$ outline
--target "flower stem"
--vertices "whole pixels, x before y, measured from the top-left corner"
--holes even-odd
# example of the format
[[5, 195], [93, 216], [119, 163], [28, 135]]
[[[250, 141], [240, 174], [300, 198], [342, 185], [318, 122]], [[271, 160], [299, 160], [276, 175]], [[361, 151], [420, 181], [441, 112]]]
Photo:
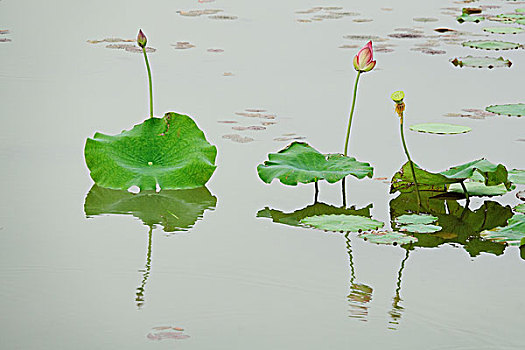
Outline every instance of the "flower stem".
[[153, 118], [153, 99], [152, 82], [151, 71], [149, 63], [146, 52], [146, 48], [144, 47], [142, 48], [146, 65], [148, 74], [149, 83], [149, 87], [150, 107], [150, 118]]
[[415, 169], [407, 148], [404, 136], [404, 131], [403, 116], [401, 116], [400, 129], [401, 137], [404, 150], [409, 162], [414, 181], [414, 182], [416, 189], [417, 196], [418, 202], [418, 207], [421, 203], [421, 199], [417, 181], [415, 173]]
[[358, 71], [355, 82], [353, 95], [353, 99], [350, 112], [349, 119], [348, 128], [346, 138], [344, 151], [344, 155], [347, 156], [348, 146], [350, 134], [351, 126], [355, 104], [357, 94], [357, 90], [359, 78], [361, 73], [362, 72]]

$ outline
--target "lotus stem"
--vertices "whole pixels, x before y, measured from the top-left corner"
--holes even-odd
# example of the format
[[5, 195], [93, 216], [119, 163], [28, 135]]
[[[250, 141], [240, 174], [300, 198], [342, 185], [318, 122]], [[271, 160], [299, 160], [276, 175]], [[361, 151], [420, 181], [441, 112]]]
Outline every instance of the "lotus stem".
[[465, 181], [461, 181], [460, 183], [464, 193], [465, 197], [466, 197], [467, 205], [468, 206], [469, 199], [469, 195], [465, 185], [464, 182]]
[[346, 183], [346, 178], [343, 178], [342, 181], [342, 205], [345, 209], [346, 207], [346, 189], [345, 191]]
[[314, 198], [314, 203], [317, 203], [318, 201], [319, 189], [318, 185], [318, 181], [315, 181], [314, 184], [315, 191]]
[[349, 120], [347, 133], [346, 138], [344, 151], [344, 155], [347, 156], [348, 150], [348, 146], [350, 135], [351, 125], [354, 111], [358, 85], [359, 78], [361, 74], [361, 71], [358, 71], [355, 82], [353, 93], [353, 99], [349, 116]]
[[146, 65], [148, 74], [149, 83], [149, 87], [150, 107], [150, 118], [153, 118], [153, 99], [152, 80], [151, 71], [146, 51], [146, 47], [142, 47], [142, 49]]
[[415, 172], [414, 166], [408, 151], [408, 149], [406, 145], [404, 134], [404, 130], [403, 115], [401, 111], [400, 122], [400, 130], [401, 138], [404, 150], [409, 162], [414, 181], [415, 186], [417, 195], [418, 203], [418, 208], [421, 204], [421, 199], [417, 181], [416, 177]]

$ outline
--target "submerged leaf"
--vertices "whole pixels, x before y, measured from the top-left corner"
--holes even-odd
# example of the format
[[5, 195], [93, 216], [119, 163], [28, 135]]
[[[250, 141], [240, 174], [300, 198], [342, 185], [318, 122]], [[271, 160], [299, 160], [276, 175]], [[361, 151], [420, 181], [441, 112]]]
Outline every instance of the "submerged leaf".
[[518, 43], [499, 41], [485, 41], [481, 40], [479, 41], [468, 41], [463, 43], [462, 45], [468, 47], [477, 49], [492, 50], [505, 50], [518, 49], [521, 45]]
[[356, 159], [338, 154], [333, 154], [323, 155], [306, 143], [300, 142], [293, 142], [289, 146], [275, 154], [268, 154], [268, 160], [258, 166], [257, 169], [259, 176], [264, 182], [270, 183], [276, 178], [280, 180], [283, 184], [295, 186], [299, 183], [309, 183], [321, 180], [325, 180], [330, 183], [334, 183], [349, 175], [352, 175], [360, 179], [373, 176], [373, 168], [367, 163], [356, 161]]
[[435, 123], [421, 123], [423, 124], [418, 124], [410, 126], [410, 130], [418, 132], [426, 133], [439, 134], [455, 134], [466, 133], [472, 130], [470, 127], [463, 126], [451, 124]]
[[502, 115], [515, 116], [524, 116], [525, 114], [525, 104], [521, 103], [516, 104], [493, 105], [486, 107], [486, 111]]
[[133, 186], [137, 186], [142, 190], [155, 190], [157, 185], [163, 189], [185, 189], [201, 187], [209, 180], [215, 169], [216, 147], [208, 143], [204, 134], [190, 117], [170, 112], [163, 118], [150, 118], [128, 130], [114, 136], [96, 133], [92, 139], [88, 138], [85, 147], [85, 156], [87, 165], [90, 170], [90, 174], [96, 184], [103, 187], [126, 190]]
[[438, 218], [432, 215], [426, 214], [412, 214], [410, 215], [406, 214], [400, 216], [395, 219], [396, 224], [429, 224], [433, 223], [438, 220]]
[[489, 240], [502, 243], [506, 243], [515, 246], [519, 246], [521, 241], [525, 236], [525, 214], [516, 214], [508, 220], [508, 226], [494, 228], [494, 229], [481, 232], [481, 236]]
[[417, 242], [417, 238], [397, 232], [391, 231], [373, 231], [369, 232], [363, 233], [358, 236], [371, 243], [382, 244], [400, 245], [413, 243]]
[[322, 230], [331, 231], [353, 232], [379, 229], [384, 226], [384, 223], [366, 217], [354, 215], [347, 215], [342, 214], [338, 215], [319, 215], [305, 218], [300, 221], [302, 223]]
[[402, 226], [399, 230], [406, 231], [413, 233], [434, 233], [439, 231], [443, 228], [441, 226], [426, 224], [409, 224], [411, 225]]

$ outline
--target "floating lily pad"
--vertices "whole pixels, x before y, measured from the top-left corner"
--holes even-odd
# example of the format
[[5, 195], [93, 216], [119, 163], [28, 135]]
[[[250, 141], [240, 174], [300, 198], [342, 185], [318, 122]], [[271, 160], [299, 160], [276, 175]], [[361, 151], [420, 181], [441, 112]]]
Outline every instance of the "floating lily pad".
[[520, 184], [525, 185], [525, 170], [522, 170], [515, 169], [508, 171], [508, 175], [509, 181], [510, 181], [515, 184]]
[[463, 126], [451, 124], [433, 123], [421, 123], [423, 124], [418, 124], [410, 126], [410, 130], [418, 132], [426, 133], [439, 134], [455, 134], [466, 133], [472, 130], [470, 127]]
[[466, 14], [462, 14], [461, 16], [457, 17], [457, 21], [460, 23], [469, 22], [479, 23], [481, 21], [485, 20], [485, 17], [481, 16], [470, 15]]
[[490, 240], [502, 243], [506, 243], [513, 246], [519, 246], [521, 241], [525, 236], [525, 214], [516, 214], [508, 220], [508, 225], [504, 227], [498, 227], [491, 230], [481, 232], [481, 236], [489, 240]]
[[358, 236], [365, 240], [376, 244], [398, 245], [408, 244], [417, 242], [417, 238], [397, 232], [391, 231], [372, 231], [370, 232], [363, 233]]
[[361, 179], [367, 176], [372, 178], [373, 174], [373, 169], [368, 163], [358, 162], [353, 158], [337, 154], [333, 154], [323, 155], [306, 143], [296, 141], [277, 153], [268, 155], [269, 160], [258, 166], [257, 169], [259, 176], [264, 182], [270, 183], [276, 178], [280, 180], [282, 184], [295, 186], [299, 183], [309, 183], [321, 180], [325, 180], [330, 183], [334, 183], [341, 180], [346, 176], [351, 175]]
[[[493, 186], [486, 186], [484, 183], [475, 181], [469, 181], [464, 183], [465, 186], [470, 197], [471, 196], [496, 196], [506, 194], [508, 191], [504, 184], [501, 184]], [[464, 193], [462, 186], [458, 183], [449, 185], [449, 192], [458, 193]]]
[[500, 18], [510, 21], [522, 20], [525, 19], [525, 15], [524, 14], [516, 13], [514, 14], [500, 14], [495, 17]]
[[395, 221], [398, 224], [430, 224], [436, 222], [439, 218], [429, 214], [414, 214], [408, 215], [407, 213], [396, 218]]
[[440, 231], [441, 231], [442, 227], [441, 226], [426, 224], [412, 224], [408, 225], [402, 226], [401, 230], [404, 231], [415, 233], [434, 233]]
[[321, 215], [304, 218], [300, 222], [306, 225], [314, 227], [321, 230], [332, 231], [352, 232], [374, 230], [378, 229], [384, 226], [383, 222], [378, 221], [362, 216], [338, 214], [340, 215]]
[[477, 49], [492, 50], [506, 50], [517, 49], [521, 46], [519, 43], [499, 41], [485, 41], [482, 40], [478, 41], [469, 41], [462, 43], [463, 46]]
[[517, 34], [522, 32], [525, 31], [525, 29], [524, 29], [517, 27], [513, 27], [507, 26], [509, 27], [490, 27], [484, 28], [482, 29], [486, 32], [498, 34]]
[[516, 104], [493, 105], [486, 107], [486, 111], [502, 115], [515, 116], [524, 116], [525, 114], [525, 104], [521, 103]]
[[204, 187], [187, 190], [163, 190], [157, 193], [153, 191], [144, 191], [137, 194], [122, 190], [116, 190], [104, 188], [94, 185], [87, 195], [84, 206], [85, 216], [90, 217], [111, 214], [132, 215], [138, 218], [147, 226], [162, 225], [165, 232], [187, 231], [201, 218], [206, 210], [211, 210], [215, 208], [217, 199]]
[[209, 180], [215, 170], [216, 147], [207, 142], [204, 134], [190, 117], [170, 112], [163, 118], [150, 118], [128, 130], [118, 135], [113, 136], [96, 133], [92, 139], [88, 138], [85, 147], [85, 156], [87, 165], [90, 170], [90, 174], [96, 184], [103, 187], [126, 190], [132, 186], [137, 186], [142, 190], [155, 190], [157, 185], [163, 189], [185, 189], [201, 187]]
[[517, 20], [516, 23], [521, 25], [525, 25], [525, 19], [520, 19], [522, 20]]
[[451, 62], [453, 65], [461, 67], [486, 68], [491, 69], [497, 67], [509, 67], [512, 65], [511, 61], [502, 57], [497, 58], [491, 57], [481, 57], [465, 56], [467, 57], [454, 58]]
[[520, 204], [513, 208], [514, 212], [519, 213], [524, 213], [525, 215], [525, 203], [521, 204]]

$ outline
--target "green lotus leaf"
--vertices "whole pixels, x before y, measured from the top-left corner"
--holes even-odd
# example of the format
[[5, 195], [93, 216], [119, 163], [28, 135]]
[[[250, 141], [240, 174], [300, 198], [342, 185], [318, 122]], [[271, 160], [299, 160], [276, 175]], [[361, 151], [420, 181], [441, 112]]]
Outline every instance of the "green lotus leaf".
[[[475, 181], [465, 181], [464, 184], [467, 190], [468, 196], [497, 196], [505, 194], [508, 192], [507, 188], [502, 184], [497, 185], [493, 186], [486, 186], [484, 183]], [[464, 192], [462, 186], [459, 184], [451, 184], [449, 187], [449, 192], [463, 194]]]
[[525, 19], [525, 15], [517, 13], [515, 14], [500, 14], [496, 16], [498, 18], [507, 19], [510, 21], [521, 20]]
[[477, 49], [492, 50], [505, 50], [518, 49], [521, 45], [518, 43], [499, 41], [485, 41], [481, 40], [479, 41], [468, 41], [463, 43], [462, 45], [468, 47]]
[[509, 67], [512, 65], [511, 61], [502, 57], [497, 58], [493, 57], [483, 57], [465, 56], [467, 57], [454, 58], [451, 62], [453, 65], [461, 67], [486, 68], [491, 69], [497, 67]]
[[398, 232], [392, 231], [373, 231], [359, 234], [359, 237], [371, 243], [379, 244], [396, 245], [401, 245], [413, 243], [417, 242], [417, 238]]
[[164, 118], [151, 118], [118, 135], [112, 136], [96, 133], [92, 139], [88, 138], [85, 147], [85, 158], [92, 178], [97, 185], [108, 188], [125, 190], [137, 185], [141, 190], [155, 190], [157, 185], [163, 189], [187, 189], [201, 187], [209, 180], [215, 169], [216, 147], [208, 143], [204, 134], [190, 117], [170, 112], [166, 114]]
[[398, 224], [431, 224], [437, 221], [438, 217], [432, 215], [426, 214], [405, 214], [396, 218], [395, 221]]
[[520, 204], [513, 208], [514, 212], [519, 213], [524, 213], [525, 215], [525, 203], [521, 203], [523, 204]]
[[474, 177], [476, 172], [482, 175], [486, 186], [495, 186], [503, 183], [507, 189], [510, 189], [511, 185], [510, 181], [508, 181], [508, 173], [506, 168], [501, 164], [496, 165], [482, 158], [471, 162], [453, 167], [446, 171], [440, 172], [440, 174], [450, 179], [463, 180]]
[[135, 194], [127, 191], [104, 188], [94, 185], [87, 195], [84, 206], [85, 216], [90, 217], [101, 215], [114, 214], [132, 215], [143, 221], [145, 225], [150, 226], [159, 225], [163, 226], [165, 232], [187, 231], [202, 217], [205, 210], [214, 210], [217, 200], [206, 187], [182, 190], [163, 190], [159, 192], [145, 191]]
[[477, 23], [484, 20], [486, 18], [482, 16], [478, 16], [470, 15], [465, 13], [458, 17], [457, 18], [458, 23], [471, 22]]
[[513, 169], [508, 172], [508, 176], [509, 180], [510, 181], [515, 184], [520, 184], [525, 185], [525, 170], [524, 170]]
[[378, 221], [362, 216], [338, 214], [340, 215], [319, 215], [305, 218], [299, 221], [306, 225], [319, 229], [327, 231], [346, 232], [352, 232], [373, 230], [378, 229], [384, 226], [383, 222]]
[[518, 27], [514, 27], [508, 26], [510, 27], [490, 27], [484, 28], [482, 29], [486, 32], [498, 34], [516, 34], [525, 31], [525, 29], [523, 29]]
[[325, 180], [330, 183], [334, 183], [341, 180], [346, 176], [351, 175], [361, 179], [367, 176], [371, 178], [373, 175], [373, 168], [367, 163], [356, 161], [356, 159], [338, 154], [333, 154], [323, 155], [306, 143], [302, 142], [294, 142], [277, 153], [268, 155], [269, 160], [258, 166], [257, 169], [259, 176], [264, 182], [270, 183], [276, 178], [286, 185], [296, 186], [299, 183], [309, 183], [321, 180]]
[[493, 113], [502, 115], [515, 116], [524, 116], [525, 114], [525, 104], [521, 103], [516, 104], [493, 105], [486, 107], [486, 111]]
[[[419, 191], [430, 191], [447, 192], [447, 185], [453, 183], [462, 181], [455, 179], [449, 179], [443, 175], [429, 172], [420, 168], [414, 162], [414, 169], [418, 185]], [[398, 191], [403, 192], [409, 192], [414, 191], [415, 187], [412, 173], [410, 163], [406, 162], [398, 172], [392, 177], [391, 182], [390, 193], [394, 193]]]
[[455, 134], [466, 133], [472, 130], [470, 127], [463, 126], [450, 124], [436, 123], [423, 123], [421, 124], [416, 124], [408, 127], [413, 131], [425, 133], [440, 134]]
[[525, 25], [525, 19], [519, 19], [521, 20], [517, 20], [516, 23], [521, 25]]
[[519, 246], [521, 241], [525, 236], [525, 214], [516, 214], [508, 220], [508, 225], [504, 227], [499, 227], [489, 230], [481, 232], [481, 236], [486, 239], [501, 243], [506, 243], [513, 246]]
[[299, 226], [306, 227], [301, 222], [302, 219], [313, 216], [322, 215], [336, 214], [355, 215], [369, 217], [371, 216], [370, 211], [372, 204], [360, 209], [356, 209], [355, 207], [346, 208], [342, 207], [337, 207], [323, 203], [317, 202], [302, 209], [296, 210], [290, 213], [285, 213], [281, 211], [273, 209], [267, 207], [258, 211], [256, 216], [262, 218], [271, 218], [273, 222], [293, 226]]
[[434, 233], [439, 231], [443, 228], [441, 226], [426, 224], [409, 224], [411, 225], [406, 225], [401, 227], [400, 230], [409, 232], [414, 233]]
[[525, 8], [519, 8], [514, 10], [517, 12], [518, 13], [525, 13]]

